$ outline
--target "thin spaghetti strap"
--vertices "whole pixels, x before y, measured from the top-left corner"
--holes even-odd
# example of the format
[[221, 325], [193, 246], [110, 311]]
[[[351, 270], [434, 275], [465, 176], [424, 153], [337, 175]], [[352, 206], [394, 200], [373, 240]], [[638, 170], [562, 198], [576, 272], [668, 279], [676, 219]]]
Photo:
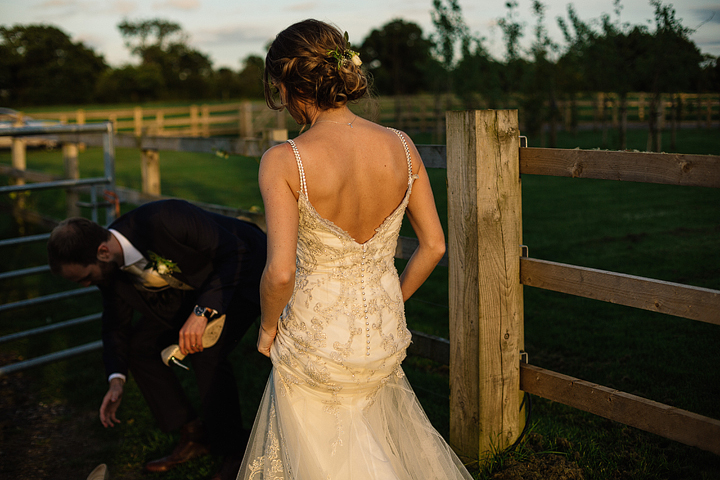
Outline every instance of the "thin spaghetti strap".
[[409, 147], [404, 137], [400, 131], [391, 127], [387, 127], [395, 133], [400, 139], [403, 145], [406, 155], [406, 159], [408, 167], [408, 186], [412, 183], [413, 179], [411, 155], [410, 154]]
[[291, 146], [293, 150], [296, 161], [298, 167], [300, 178], [300, 183], [301, 191], [307, 198], [307, 190], [305, 177], [304, 170], [300, 155], [295, 143], [292, 139], [289, 139], [288, 142]]

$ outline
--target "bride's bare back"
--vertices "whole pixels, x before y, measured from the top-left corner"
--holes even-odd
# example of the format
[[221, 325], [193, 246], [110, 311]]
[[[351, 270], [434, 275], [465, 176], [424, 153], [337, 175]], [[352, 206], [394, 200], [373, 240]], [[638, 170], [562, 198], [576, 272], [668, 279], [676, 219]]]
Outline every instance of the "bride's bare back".
[[[393, 131], [357, 117], [351, 127], [346, 124], [330, 122], [317, 122], [308, 132], [297, 138], [296, 143], [303, 163], [309, 200], [319, 215], [347, 232], [357, 243], [364, 243], [374, 235], [375, 231], [402, 201], [408, 186], [408, 170], [405, 149], [399, 137]], [[300, 189], [299, 176], [296, 172], [296, 181], [289, 180], [296, 197]], [[413, 164], [413, 173], [417, 172], [418, 166]]]

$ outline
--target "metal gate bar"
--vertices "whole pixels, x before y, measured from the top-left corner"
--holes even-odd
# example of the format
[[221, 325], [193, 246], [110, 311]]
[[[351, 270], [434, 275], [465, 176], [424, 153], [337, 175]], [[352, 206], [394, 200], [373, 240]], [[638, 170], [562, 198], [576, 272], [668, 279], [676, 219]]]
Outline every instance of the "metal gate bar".
[[102, 347], [102, 340], [79, 346], [32, 359], [0, 367], [0, 377], [32, 367], [38, 366], [57, 361], [62, 360], [85, 353], [101, 349]]
[[63, 328], [73, 326], [100, 319], [102, 317], [102, 313], [96, 313], [70, 320], [53, 324], [0, 337], [0, 343], [3, 343], [16, 340], [43, 333], [45, 333]]
[[37, 305], [57, 300], [79, 296], [100, 291], [95, 287], [87, 287], [78, 289], [48, 295], [6, 304], [0, 305], [0, 313], [6, 312], [14, 309]]

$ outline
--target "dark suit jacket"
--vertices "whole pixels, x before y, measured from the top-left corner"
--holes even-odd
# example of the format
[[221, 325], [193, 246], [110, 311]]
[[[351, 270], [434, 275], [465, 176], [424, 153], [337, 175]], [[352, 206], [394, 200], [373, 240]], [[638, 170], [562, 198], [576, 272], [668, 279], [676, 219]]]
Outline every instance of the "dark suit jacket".
[[[229, 313], [248, 301], [259, 307], [259, 284], [266, 257], [266, 236], [257, 226], [241, 220], [209, 212], [182, 200], [164, 200], [149, 203], [139, 207], [118, 218], [108, 227], [118, 231], [149, 260], [151, 252], [176, 263], [181, 271], [172, 275], [195, 289], [189, 292], [171, 289], [162, 294], [143, 294], [137, 290], [128, 274], [120, 271], [109, 285], [100, 287], [103, 298], [103, 327], [104, 359], [107, 373], [121, 373], [127, 375], [130, 336], [132, 332], [133, 310], [141, 313], [144, 321], [162, 322], [172, 329], [180, 329], [195, 304], [211, 308], [222, 314]], [[235, 321], [229, 314], [226, 321]]]

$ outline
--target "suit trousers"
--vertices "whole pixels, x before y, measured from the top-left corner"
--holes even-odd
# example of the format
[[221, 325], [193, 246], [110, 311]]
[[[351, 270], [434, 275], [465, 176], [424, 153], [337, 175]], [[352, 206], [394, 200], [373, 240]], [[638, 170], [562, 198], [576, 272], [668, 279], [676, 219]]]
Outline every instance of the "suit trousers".
[[[224, 328], [216, 344], [200, 352], [187, 356], [183, 363], [191, 363], [200, 396], [202, 417], [211, 449], [214, 453], [222, 455], [234, 455], [236, 448], [244, 448], [243, 427], [236, 382], [232, 367], [228, 357], [259, 313], [259, 307], [249, 302], [235, 306], [233, 301], [227, 315]], [[160, 352], [169, 345], [178, 343], [180, 328], [143, 317], [134, 325], [130, 342], [129, 368], [161, 430], [168, 432], [176, 430], [199, 416], [184, 391], [176, 374], [180, 367], [166, 366], [161, 359]]]

